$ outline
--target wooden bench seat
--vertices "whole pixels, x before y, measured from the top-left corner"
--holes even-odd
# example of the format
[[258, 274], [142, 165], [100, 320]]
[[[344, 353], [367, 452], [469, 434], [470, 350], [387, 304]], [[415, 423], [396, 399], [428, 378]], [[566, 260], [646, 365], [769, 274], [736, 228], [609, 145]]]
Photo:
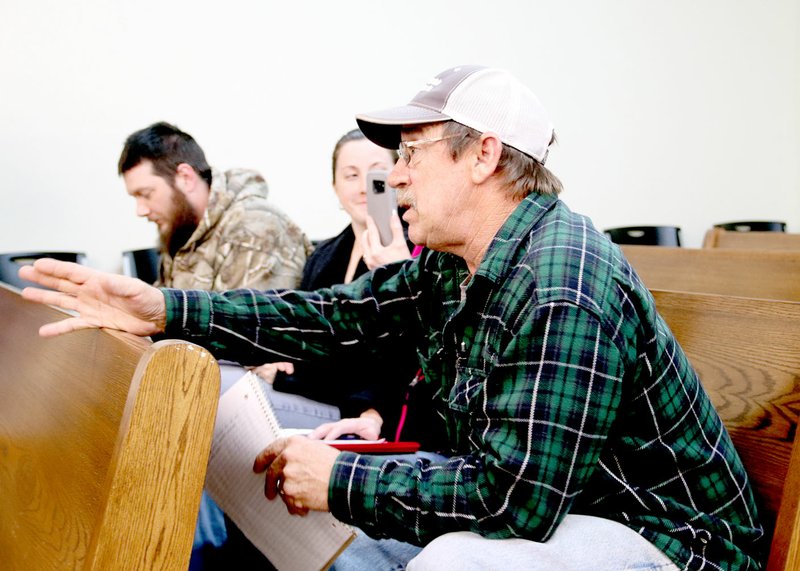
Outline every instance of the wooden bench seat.
[[765, 251], [761, 250], [705, 249], [641, 246], [621, 246], [624, 255], [649, 289], [657, 289], [720, 294], [747, 297], [800, 301], [800, 251]]
[[800, 512], [797, 507], [800, 491], [800, 449], [795, 438], [800, 407], [800, 302], [754, 299], [698, 293], [654, 290], [653, 294], [660, 312], [686, 352], [729, 432], [748, 472], [759, 506], [761, 518], [771, 538], [767, 570], [796, 571], [800, 568]]
[[49, 569], [187, 569], [219, 396], [219, 368], [210, 353], [195, 345], [177, 340], [154, 343], [127, 334], [104, 330], [85, 330], [46, 340], [38, 336], [39, 325], [65, 317], [60, 311], [23, 300], [16, 291], [0, 286], [0, 313], [3, 317], [0, 332], [0, 567], [10, 570]]
[[748, 232], [728, 231], [724, 229], [715, 227], [707, 231], [704, 237], [703, 248], [755, 249], [764, 250], [781, 250], [800, 251], [800, 234], [783, 232], [766, 232], [754, 231]]

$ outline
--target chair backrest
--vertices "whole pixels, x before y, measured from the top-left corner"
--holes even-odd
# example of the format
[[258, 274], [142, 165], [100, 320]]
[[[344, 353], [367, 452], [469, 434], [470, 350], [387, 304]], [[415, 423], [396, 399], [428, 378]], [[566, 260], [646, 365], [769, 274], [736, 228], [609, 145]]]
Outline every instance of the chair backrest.
[[800, 233], [751, 231], [747, 232], [729, 231], [722, 228], [714, 227], [706, 232], [703, 243], [703, 248], [757, 249], [762, 250], [791, 250], [796, 251], [800, 250]]
[[3, 569], [187, 569], [212, 438], [219, 391], [219, 367], [208, 351], [185, 341], [166, 340], [155, 343], [127, 334], [106, 330], [84, 330], [51, 339], [38, 337], [39, 326], [66, 315], [48, 306], [26, 301], [14, 290], [0, 285], [0, 315], [4, 316], [0, 336], [0, 564]]
[[786, 223], [782, 221], [739, 221], [737, 222], [731, 222], [715, 224], [714, 227], [721, 228], [728, 231], [748, 232], [750, 231], [773, 232], [786, 232]]
[[37, 284], [23, 280], [18, 277], [18, 271], [21, 266], [30, 264], [37, 259], [46, 257], [83, 264], [87, 258], [83, 252], [40, 252], [30, 251], [28, 252], [20, 252], [0, 253], [0, 281], [20, 289], [30, 286], [43, 287]]
[[760, 515], [769, 535], [774, 529], [767, 570], [800, 570], [800, 512], [797, 505], [800, 488], [800, 446], [795, 446], [800, 394], [800, 303], [696, 293], [653, 290], [657, 308], [685, 351], [728, 430], [746, 468], [759, 505]]
[[123, 274], [128, 276], [135, 277], [149, 284], [154, 284], [157, 280], [159, 276], [160, 256], [158, 249], [154, 248], [146, 248], [148, 249], [130, 250], [123, 252]]
[[630, 244], [660, 246], [680, 246], [680, 228], [673, 226], [633, 226], [629, 227], [606, 228], [604, 232], [612, 241], [618, 244]]
[[687, 248], [622, 245], [620, 249], [648, 288], [696, 292], [793, 301], [800, 301], [800, 252], [781, 251], [741, 250], [713, 248]]

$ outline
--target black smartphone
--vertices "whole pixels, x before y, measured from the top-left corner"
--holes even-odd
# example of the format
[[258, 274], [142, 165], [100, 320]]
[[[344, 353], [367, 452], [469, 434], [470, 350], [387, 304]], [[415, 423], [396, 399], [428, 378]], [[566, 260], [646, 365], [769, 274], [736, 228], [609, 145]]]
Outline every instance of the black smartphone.
[[372, 170], [367, 173], [367, 212], [373, 219], [378, 229], [382, 246], [388, 245], [392, 239], [392, 233], [390, 223], [392, 212], [397, 211], [396, 189], [387, 183], [388, 170]]

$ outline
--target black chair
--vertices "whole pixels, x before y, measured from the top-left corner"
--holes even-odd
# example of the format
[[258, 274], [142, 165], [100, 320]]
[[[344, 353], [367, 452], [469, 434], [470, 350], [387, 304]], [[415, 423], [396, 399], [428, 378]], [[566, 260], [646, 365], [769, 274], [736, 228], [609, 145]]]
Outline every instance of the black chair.
[[781, 221], [740, 221], [736, 222], [732, 222], [716, 224], [713, 227], [721, 228], [727, 231], [748, 232], [750, 231], [767, 232], [786, 232], [786, 223]]
[[154, 284], [157, 280], [159, 276], [160, 258], [159, 251], [155, 248], [149, 248], [145, 249], [123, 251], [123, 274], [128, 276], [135, 277], [149, 284]]
[[36, 260], [40, 258], [50, 258], [84, 264], [86, 259], [85, 253], [81, 252], [14, 252], [10, 253], [0, 253], [0, 281], [21, 289], [28, 286], [43, 287], [41, 285], [18, 278], [18, 271], [21, 266], [31, 264]]
[[605, 229], [604, 232], [615, 244], [623, 244], [665, 246], [679, 247], [681, 245], [680, 240], [680, 228], [673, 226], [633, 226], [629, 227], [621, 227]]

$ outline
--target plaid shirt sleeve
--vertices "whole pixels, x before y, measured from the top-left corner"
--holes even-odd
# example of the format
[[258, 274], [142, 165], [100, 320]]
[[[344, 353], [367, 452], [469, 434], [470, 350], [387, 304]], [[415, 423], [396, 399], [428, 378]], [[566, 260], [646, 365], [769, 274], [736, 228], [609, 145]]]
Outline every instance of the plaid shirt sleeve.
[[222, 292], [162, 288], [166, 301], [167, 323], [164, 336], [186, 339], [210, 348], [216, 357], [236, 361], [244, 365], [255, 365], [277, 361], [304, 361], [332, 354], [343, 357], [349, 354], [356, 356], [363, 351], [377, 353], [398, 334], [398, 323], [418, 316], [413, 304], [418, 294], [409, 290], [408, 270], [398, 272], [396, 268], [385, 266], [349, 284], [311, 292], [291, 290], [267, 290], [239, 289]]
[[442, 463], [342, 454], [337, 461], [329, 495], [333, 514], [364, 527], [370, 533], [395, 537], [422, 544], [443, 533], [461, 530], [475, 531], [492, 538], [521, 537], [541, 541], [550, 537], [593, 471], [621, 398], [622, 360], [597, 319], [586, 311], [566, 302], [539, 306], [505, 346], [497, 347], [499, 359], [488, 375], [468, 368], [461, 370], [450, 400], [451, 408], [461, 412], [473, 453], [455, 456]]

